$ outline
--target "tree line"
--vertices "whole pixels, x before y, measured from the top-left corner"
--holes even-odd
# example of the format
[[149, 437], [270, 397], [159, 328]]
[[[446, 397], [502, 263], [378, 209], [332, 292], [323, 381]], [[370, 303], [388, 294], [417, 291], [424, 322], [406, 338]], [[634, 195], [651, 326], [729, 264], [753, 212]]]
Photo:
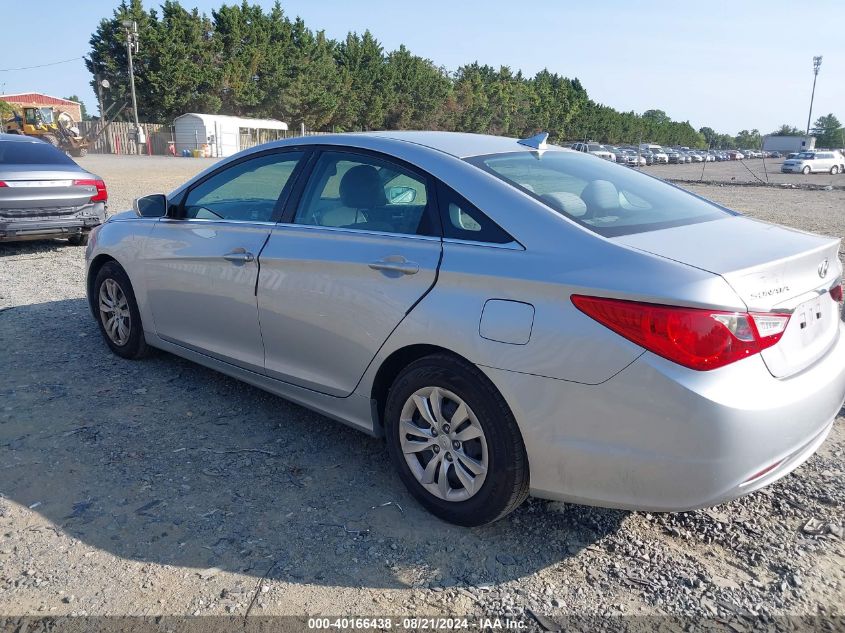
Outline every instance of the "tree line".
[[[709, 127], [703, 127], [699, 130], [702, 134], [708, 146], [715, 148], [742, 148], [759, 149], [762, 144], [763, 136], [758, 129], [742, 130], [735, 136], [719, 134]], [[832, 113], [818, 118], [810, 130], [810, 134], [816, 137], [816, 146], [820, 148], [845, 148], [845, 130], [836, 116]], [[783, 124], [778, 128], [768, 134], [775, 136], [805, 136], [805, 130], [801, 130], [788, 124]]]
[[[144, 10], [141, 0], [122, 0], [111, 17], [102, 19], [90, 40], [91, 49], [85, 61], [96, 93], [99, 80], [107, 79], [111, 87], [101, 91], [104, 109], [128, 101], [129, 90], [125, 19], [136, 21], [141, 45], [134, 57], [136, 89], [140, 119], [152, 122], [166, 122], [189, 111], [284, 120], [296, 128], [302, 123], [310, 130], [343, 132], [376, 129], [424, 129], [453, 130], [525, 137], [542, 130], [549, 132], [553, 141], [585, 139], [614, 144], [643, 142], [700, 147], [737, 144], [739, 139], [703, 127], [698, 132], [687, 122], [674, 121], [661, 110], [621, 112], [591, 100], [581, 82], [543, 69], [531, 77], [509, 68], [469, 63], [452, 73], [402, 46], [388, 52], [370, 32], [348, 34], [342, 41], [328, 38], [324, 31], [309, 29], [301, 18], [289, 19], [278, 2], [267, 11], [244, 0], [242, 4], [222, 5], [208, 15], [183, 7], [178, 0], [165, 0], [159, 9]], [[129, 109], [124, 110], [121, 118], [129, 119]]]

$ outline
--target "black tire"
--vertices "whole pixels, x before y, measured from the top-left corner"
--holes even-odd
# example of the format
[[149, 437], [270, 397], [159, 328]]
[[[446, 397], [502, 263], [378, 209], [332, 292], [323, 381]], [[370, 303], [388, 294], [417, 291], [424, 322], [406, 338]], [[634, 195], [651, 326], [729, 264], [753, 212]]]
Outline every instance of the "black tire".
[[[105, 341], [112, 351], [119, 356], [133, 360], [142, 358], [150, 352], [144, 338], [142, 322], [130, 280], [122, 267], [113, 260], [103, 265], [96, 277], [91, 298], [98, 325]], [[98, 306], [100, 289], [107, 280], [112, 280], [117, 283], [126, 299], [130, 315], [129, 332], [128, 338], [124, 344], [120, 345], [113, 340], [107, 332]]]
[[[503, 397], [485, 375], [472, 365], [448, 354], [435, 354], [415, 361], [400, 372], [389, 390], [385, 410], [385, 422], [388, 450], [392, 461], [401, 479], [412, 495], [430, 512], [444, 520], [458, 525], [472, 527], [491, 523], [512, 512], [527, 498], [529, 490], [529, 470], [526, 450], [516, 421]], [[448, 390], [463, 400], [475, 414], [486, 438], [488, 457], [488, 471], [481, 488], [465, 501], [449, 501], [437, 497], [424, 488], [411, 471], [402, 452], [400, 436], [400, 419], [403, 407], [412, 394], [426, 387], [437, 387]]]
[[88, 232], [82, 232], [77, 234], [71, 235], [68, 239], [69, 244], [76, 246], [83, 246], [87, 245], [89, 236]]
[[811, 169], [809, 166], [805, 166], [802, 170], [802, 174], [807, 175], [808, 175], [811, 173]]
[[831, 167], [830, 172], [831, 175], [837, 175], [839, 171], [839, 169], [838, 165], [835, 165]]
[[57, 137], [51, 134], [45, 134], [40, 137], [42, 141], [46, 142], [54, 147], [58, 147], [59, 143]]

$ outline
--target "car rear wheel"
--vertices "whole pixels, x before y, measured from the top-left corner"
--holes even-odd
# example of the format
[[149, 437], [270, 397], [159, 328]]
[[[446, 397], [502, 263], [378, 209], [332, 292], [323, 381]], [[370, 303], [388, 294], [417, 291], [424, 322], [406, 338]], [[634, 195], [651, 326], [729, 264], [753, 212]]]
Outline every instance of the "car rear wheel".
[[835, 175], [839, 173], [839, 166], [837, 165], [835, 165], [831, 167], [830, 172], [831, 175]]
[[426, 508], [441, 519], [463, 526], [477, 526], [492, 522], [511, 512], [528, 497], [529, 475], [526, 451], [516, 422], [502, 396], [477, 368], [450, 355], [439, 354], [423, 358], [407, 366], [395, 380], [389, 392], [385, 410], [386, 431], [389, 455], [403, 482], [414, 497]]
[[802, 172], [805, 176], [806, 175], [810, 174], [811, 170], [809, 166], [805, 166], [802, 170]]
[[115, 354], [128, 359], [140, 359], [148, 353], [148, 347], [145, 342], [141, 320], [131, 283], [126, 273], [120, 265], [113, 261], [105, 263], [96, 276], [93, 296], [99, 326], [106, 343]]

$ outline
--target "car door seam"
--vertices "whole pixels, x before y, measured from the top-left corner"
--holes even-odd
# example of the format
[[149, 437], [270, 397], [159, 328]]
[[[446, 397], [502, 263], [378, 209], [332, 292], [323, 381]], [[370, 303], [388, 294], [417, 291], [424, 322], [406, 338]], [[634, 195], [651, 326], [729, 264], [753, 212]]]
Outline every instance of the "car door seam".
[[414, 308], [433, 290], [439, 278], [440, 269], [443, 259], [443, 244], [441, 239], [439, 256], [435, 271], [435, 274], [431, 284], [412, 305], [408, 308], [403, 316], [387, 335], [368, 363], [355, 385], [349, 394], [342, 396], [342, 398], [347, 398], [355, 394], [371, 367], [373, 363], [392, 336]]

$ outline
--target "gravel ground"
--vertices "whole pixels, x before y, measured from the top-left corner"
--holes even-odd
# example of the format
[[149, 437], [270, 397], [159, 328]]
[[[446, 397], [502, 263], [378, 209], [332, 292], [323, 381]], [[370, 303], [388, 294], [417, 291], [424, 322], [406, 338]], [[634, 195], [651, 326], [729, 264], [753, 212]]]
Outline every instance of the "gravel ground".
[[[845, 432], [841, 415], [820, 452], [792, 474], [765, 490], [713, 509], [677, 514], [633, 513], [534, 500], [493, 526], [468, 530], [441, 523], [416, 505], [392, 472], [381, 443], [309, 411], [165, 353], [134, 364], [113, 356], [102, 341], [83, 299], [83, 248], [48, 241], [0, 246], [0, 528], [0, 613], [10, 615], [176, 615], [249, 614], [511, 615], [548, 628], [570, 616], [683, 614], [695, 618], [840, 613], [845, 605]], [[756, 217], [841, 237], [845, 236], [845, 190], [813, 191], [758, 187], [690, 185], [691, 190]], [[79, 162], [107, 180], [113, 210], [125, 209], [136, 194], [168, 190], [211, 162], [203, 160], [91, 156]]]
[[731, 161], [704, 163], [693, 163], [681, 165], [653, 165], [642, 169], [658, 177], [676, 181], [701, 181], [719, 183], [750, 184], [766, 183], [798, 187], [807, 186], [833, 186], [839, 189], [845, 189], [845, 174], [832, 175], [827, 173], [815, 173], [806, 175], [789, 173], [781, 173], [780, 169], [784, 159], [748, 159], [740, 161]]

